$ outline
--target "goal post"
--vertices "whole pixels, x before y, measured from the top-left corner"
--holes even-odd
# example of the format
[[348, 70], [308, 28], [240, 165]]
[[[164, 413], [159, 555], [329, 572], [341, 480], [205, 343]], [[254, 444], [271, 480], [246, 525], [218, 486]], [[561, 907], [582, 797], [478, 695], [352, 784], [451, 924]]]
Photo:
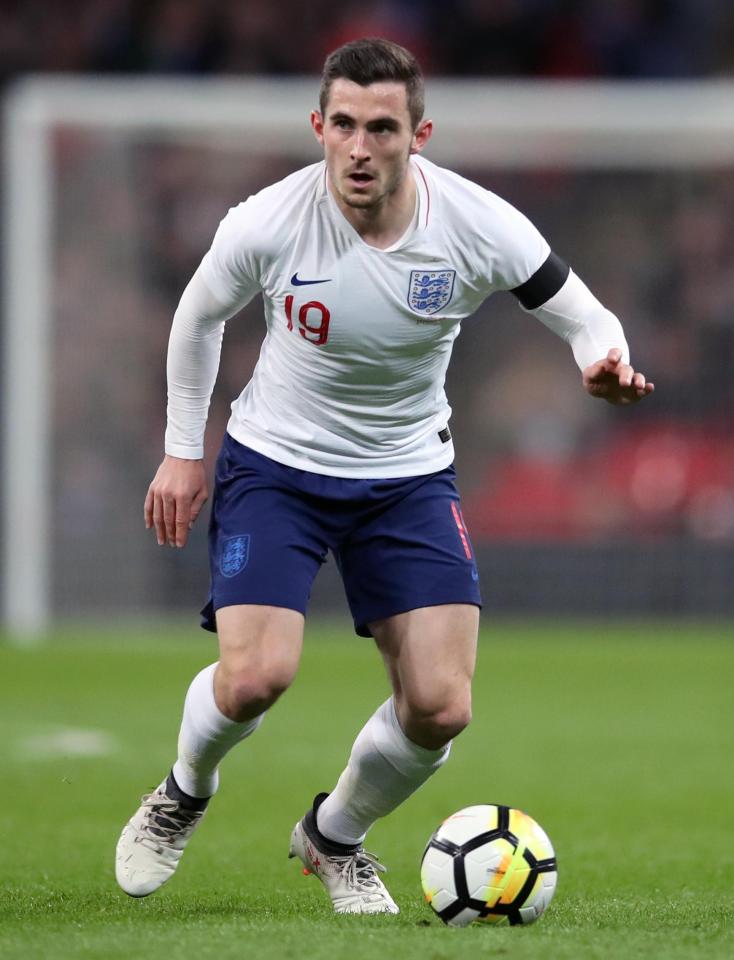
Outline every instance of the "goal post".
[[[54, 134], [63, 129], [145, 137], [158, 141], [215, 142], [254, 154], [286, 153], [316, 160], [320, 154], [307, 123], [309, 111], [317, 105], [318, 78], [201, 80], [25, 77], [6, 91], [4, 107], [4, 207], [3, 484], [5, 504], [3, 523], [3, 622], [8, 635], [28, 642], [48, 629], [53, 615], [51, 554], [53, 446], [50, 430], [53, 412], [49, 385], [54, 362], [52, 343], [54, 284], [56, 184], [53, 159]], [[426, 152], [429, 159], [451, 166], [479, 157], [482, 167], [509, 169], [620, 170], [716, 168], [734, 165], [734, 83], [724, 81], [645, 83], [496, 82], [434, 79], [427, 82], [427, 114], [436, 122], [436, 132]]]

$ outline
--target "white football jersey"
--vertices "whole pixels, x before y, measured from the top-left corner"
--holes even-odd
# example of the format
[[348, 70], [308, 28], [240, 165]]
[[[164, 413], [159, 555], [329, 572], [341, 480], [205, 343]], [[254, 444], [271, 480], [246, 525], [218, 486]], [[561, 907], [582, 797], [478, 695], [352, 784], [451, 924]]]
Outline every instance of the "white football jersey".
[[262, 291], [267, 331], [253, 377], [233, 405], [228, 431], [235, 439], [286, 465], [328, 475], [363, 478], [411, 476], [442, 469], [453, 461], [453, 448], [446, 429], [451, 413], [444, 390], [445, 373], [462, 319], [472, 314], [492, 291], [513, 289], [529, 281], [550, 254], [549, 246], [533, 225], [505, 200], [456, 174], [415, 155], [410, 164], [418, 189], [417, 217], [402, 239], [386, 250], [367, 245], [343, 215], [327, 188], [325, 162], [303, 168], [228, 211], [199, 270], [206, 284], [222, 303], [242, 306]]

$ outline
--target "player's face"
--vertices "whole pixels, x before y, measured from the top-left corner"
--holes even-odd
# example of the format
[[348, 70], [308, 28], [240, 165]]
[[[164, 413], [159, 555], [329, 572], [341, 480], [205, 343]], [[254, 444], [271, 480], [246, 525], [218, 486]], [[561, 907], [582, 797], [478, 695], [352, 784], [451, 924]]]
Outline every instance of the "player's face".
[[331, 185], [343, 203], [353, 208], [367, 209], [380, 206], [401, 188], [405, 180], [410, 155], [421, 150], [431, 134], [431, 121], [422, 121], [417, 130], [413, 130], [408, 109], [406, 86], [398, 82], [380, 82], [364, 87], [342, 78], [333, 81], [324, 117], [316, 111], [312, 112], [311, 121], [318, 140], [323, 146]]

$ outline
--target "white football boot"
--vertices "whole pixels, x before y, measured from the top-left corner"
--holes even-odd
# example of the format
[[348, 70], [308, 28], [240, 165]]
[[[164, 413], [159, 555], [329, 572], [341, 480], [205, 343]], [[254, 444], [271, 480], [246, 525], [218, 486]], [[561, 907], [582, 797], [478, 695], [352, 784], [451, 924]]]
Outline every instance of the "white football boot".
[[377, 874], [386, 870], [373, 854], [367, 853], [360, 845], [352, 848], [330, 841], [321, 835], [316, 824], [316, 810], [327, 794], [321, 794], [315, 799], [313, 808], [293, 827], [288, 858], [298, 857], [304, 865], [304, 875], [313, 874], [321, 880], [330, 896], [336, 913], [365, 914], [387, 913], [398, 914], [399, 909]]
[[168, 779], [154, 791], [142, 797], [141, 806], [130, 820], [123, 830], [116, 848], [116, 878], [120, 887], [132, 897], [144, 897], [158, 889], [173, 875], [191, 836], [203, 817], [205, 809], [190, 809], [168, 795]]

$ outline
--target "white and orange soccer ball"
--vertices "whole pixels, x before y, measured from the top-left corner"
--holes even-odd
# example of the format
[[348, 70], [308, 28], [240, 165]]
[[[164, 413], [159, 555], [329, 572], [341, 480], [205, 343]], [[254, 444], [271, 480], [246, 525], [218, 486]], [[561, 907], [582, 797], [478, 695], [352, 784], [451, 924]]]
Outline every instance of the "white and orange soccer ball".
[[548, 836], [536, 821], [522, 811], [499, 805], [476, 805], [462, 809], [447, 818], [432, 835], [425, 849], [421, 864], [421, 881], [426, 900], [438, 916], [448, 925], [463, 927], [473, 922], [527, 924], [536, 921], [548, 907], [556, 888], [557, 876], [556, 856]]

